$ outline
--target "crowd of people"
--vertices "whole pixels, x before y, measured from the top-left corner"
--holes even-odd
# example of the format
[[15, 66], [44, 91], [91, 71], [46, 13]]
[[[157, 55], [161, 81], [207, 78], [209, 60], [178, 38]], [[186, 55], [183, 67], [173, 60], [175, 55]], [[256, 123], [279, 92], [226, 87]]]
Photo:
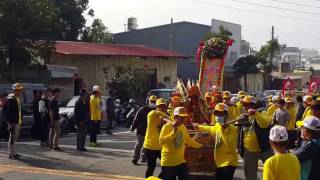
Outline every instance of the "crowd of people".
[[244, 160], [244, 172], [246, 180], [256, 180], [259, 160], [263, 161], [263, 180], [282, 180], [286, 179], [295, 180], [313, 180], [320, 179], [320, 173], [317, 169], [320, 162], [320, 100], [309, 95], [297, 96], [295, 101], [291, 96], [269, 96], [267, 106], [257, 109], [257, 103], [254, 97], [246, 94], [246, 92], [240, 91], [237, 97], [231, 97], [231, 92], [225, 91], [221, 93], [213, 93], [209, 92], [205, 94], [204, 102], [208, 111], [206, 116], [210, 116], [210, 123], [198, 123], [192, 122], [192, 112], [188, 112], [178, 95], [173, 95], [168, 103], [164, 99], [150, 96], [146, 107], [141, 108], [137, 113], [131, 128], [132, 132], [137, 128], [137, 140], [134, 150], [132, 163], [137, 166], [140, 156], [147, 164], [145, 178], [155, 179], [154, 172], [157, 160], [160, 159], [161, 171], [158, 178], [167, 180], [176, 179], [184, 180], [189, 178], [188, 166], [185, 156], [186, 147], [200, 148], [207, 145], [198, 143], [190, 137], [188, 129], [209, 133], [215, 141], [214, 150], [214, 159], [217, 168], [215, 172], [217, 180], [229, 180], [233, 179], [235, 171], [239, 165], [239, 156]]
[[[79, 99], [76, 101], [74, 111], [74, 118], [77, 131], [77, 151], [87, 151], [85, 145], [87, 133], [90, 135], [90, 147], [97, 147], [101, 145], [97, 141], [97, 136], [100, 132], [100, 122], [104, 119], [102, 118], [108, 119], [107, 124], [107, 132], [105, 133], [112, 135], [111, 128], [112, 130], [112, 120], [115, 118], [113, 113], [102, 113], [103, 100], [101, 98], [101, 90], [99, 86], [93, 86], [91, 96], [85, 88], [81, 89], [79, 93]], [[40, 139], [40, 145], [48, 148], [54, 151], [63, 151], [59, 145], [59, 140], [61, 133], [61, 118], [59, 112], [59, 106], [60, 88], [55, 88], [53, 89], [47, 88], [40, 91], [34, 92], [33, 110], [34, 120], [32, 131], [33, 137]], [[0, 109], [1, 129], [5, 128], [4, 132], [9, 131], [8, 146], [9, 159], [18, 159], [22, 156], [16, 152], [16, 142], [19, 136], [22, 123], [23, 123], [22, 102], [22, 96], [24, 88], [19, 82], [12, 85], [12, 93], [4, 93], [0, 101]], [[107, 106], [113, 106], [113, 100], [111, 96], [103, 103]], [[109, 94], [113, 95], [113, 91], [110, 90]], [[113, 109], [107, 107], [104, 109]]]

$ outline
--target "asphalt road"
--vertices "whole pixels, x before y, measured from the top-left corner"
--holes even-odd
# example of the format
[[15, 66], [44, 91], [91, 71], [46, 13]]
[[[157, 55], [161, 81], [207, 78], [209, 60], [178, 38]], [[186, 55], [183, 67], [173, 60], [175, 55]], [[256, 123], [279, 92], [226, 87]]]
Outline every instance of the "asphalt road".
[[[17, 144], [17, 152], [23, 156], [20, 160], [9, 160], [7, 153], [7, 142], [0, 142], [0, 179], [21, 179], [25, 180], [44, 179], [61, 179], [62, 175], [66, 179], [74, 179], [75, 176], [78, 179], [92, 179], [92, 177], [97, 177], [97, 179], [121, 179], [132, 178], [143, 179], [146, 167], [146, 163], [140, 163], [139, 167], [131, 164], [132, 149], [133, 149], [135, 141], [135, 134], [130, 132], [125, 128], [118, 128], [112, 136], [103, 134], [98, 136], [98, 141], [102, 146], [98, 148], [88, 148], [89, 152], [78, 152], [75, 150], [76, 146], [76, 141], [75, 134], [70, 134], [61, 138], [60, 143], [64, 152], [54, 152], [39, 145], [39, 141], [35, 141], [29, 138], [25, 137], [20, 138]], [[242, 166], [240, 166], [236, 172], [235, 179], [244, 179]], [[159, 174], [160, 169], [159, 166], [156, 170], [155, 175]], [[261, 171], [257, 174], [261, 177]], [[72, 174], [65, 177], [64, 176], [65, 174]], [[114, 174], [116, 178], [111, 178]], [[89, 140], [87, 136], [87, 144]], [[89, 173], [93, 173], [89, 177]]]

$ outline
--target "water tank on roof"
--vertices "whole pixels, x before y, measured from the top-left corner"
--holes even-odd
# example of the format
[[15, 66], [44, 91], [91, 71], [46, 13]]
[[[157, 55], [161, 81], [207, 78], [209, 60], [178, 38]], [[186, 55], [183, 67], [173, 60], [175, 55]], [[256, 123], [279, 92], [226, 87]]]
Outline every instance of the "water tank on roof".
[[133, 17], [129, 17], [131, 18], [128, 18], [128, 26], [127, 24], [128, 28], [128, 32], [129, 31], [137, 30], [138, 29], [137, 18]]

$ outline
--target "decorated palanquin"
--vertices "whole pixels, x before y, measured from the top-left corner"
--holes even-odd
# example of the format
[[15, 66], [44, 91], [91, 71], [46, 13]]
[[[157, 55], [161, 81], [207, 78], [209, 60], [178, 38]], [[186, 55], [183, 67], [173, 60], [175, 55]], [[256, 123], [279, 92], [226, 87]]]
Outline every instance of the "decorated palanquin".
[[188, 120], [185, 124], [189, 130], [190, 135], [198, 142], [204, 145], [203, 147], [199, 149], [187, 148], [185, 155], [190, 172], [214, 172], [216, 168], [214, 161], [214, 137], [207, 133], [202, 133], [194, 131], [192, 127], [192, 123], [207, 124], [211, 124], [211, 115], [214, 108], [208, 107], [208, 103], [205, 98], [205, 94], [212, 94], [212, 99], [214, 99], [214, 94], [222, 92], [223, 86], [223, 80], [224, 62], [228, 49], [228, 47], [232, 45], [232, 40], [227, 40], [220, 38], [213, 38], [200, 44], [197, 55], [199, 57], [200, 65], [199, 82], [195, 83], [189, 80], [186, 87], [182, 81], [178, 79], [177, 82], [176, 90], [181, 96], [181, 103], [187, 110], [190, 116]]

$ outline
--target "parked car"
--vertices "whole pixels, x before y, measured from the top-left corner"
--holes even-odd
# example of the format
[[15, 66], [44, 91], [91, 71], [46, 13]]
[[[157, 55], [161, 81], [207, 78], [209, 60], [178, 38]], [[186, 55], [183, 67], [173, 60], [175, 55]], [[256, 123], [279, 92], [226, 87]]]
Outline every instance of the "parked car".
[[159, 98], [163, 98], [167, 100], [171, 99], [170, 98], [170, 95], [175, 91], [172, 89], [152, 89], [154, 90], [150, 90], [148, 94], [154, 95], [158, 97]]
[[[22, 96], [22, 106], [23, 120], [21, 129], [21, 133], [27, 133], [29, 134], [32, 128], [33, 122], [34, 122], [33, 115], [32, 105], [33, 99], [33, 91], [36, 90], [42, 90], [46, 87], [44, 86], [46, 85], [42, 84], [22, 83], [24, 90]], [[0, 84], [0, 94], [4, 93], [5, 92], [11, 93], [12, 91], [12, 84]], [[0, 138], [4, 138], [2, 137], [0, 137]], [[8, 133], [3, 133], [6, 134]]]
[[[75, 105], [80, 96], [75, 96], [71, 98], [68, 98], [65, 100], [60, 104], [59, 112], [61, 120], [61, 127], [64, 135], [65, 134], [72, 133], [76, 132], [74, 113], [74, 111]], [[102, 121], [101, 124], [101, 129], [106, 129], [106, 122]], [[102, 97], [102, 98], [105, 102], [107, 98], [103, 96]]]
[[282, 91], [283, 90], [266, 90], [262, 93], [267, 97], [271, 95], [274, 96], [281, 95]]

